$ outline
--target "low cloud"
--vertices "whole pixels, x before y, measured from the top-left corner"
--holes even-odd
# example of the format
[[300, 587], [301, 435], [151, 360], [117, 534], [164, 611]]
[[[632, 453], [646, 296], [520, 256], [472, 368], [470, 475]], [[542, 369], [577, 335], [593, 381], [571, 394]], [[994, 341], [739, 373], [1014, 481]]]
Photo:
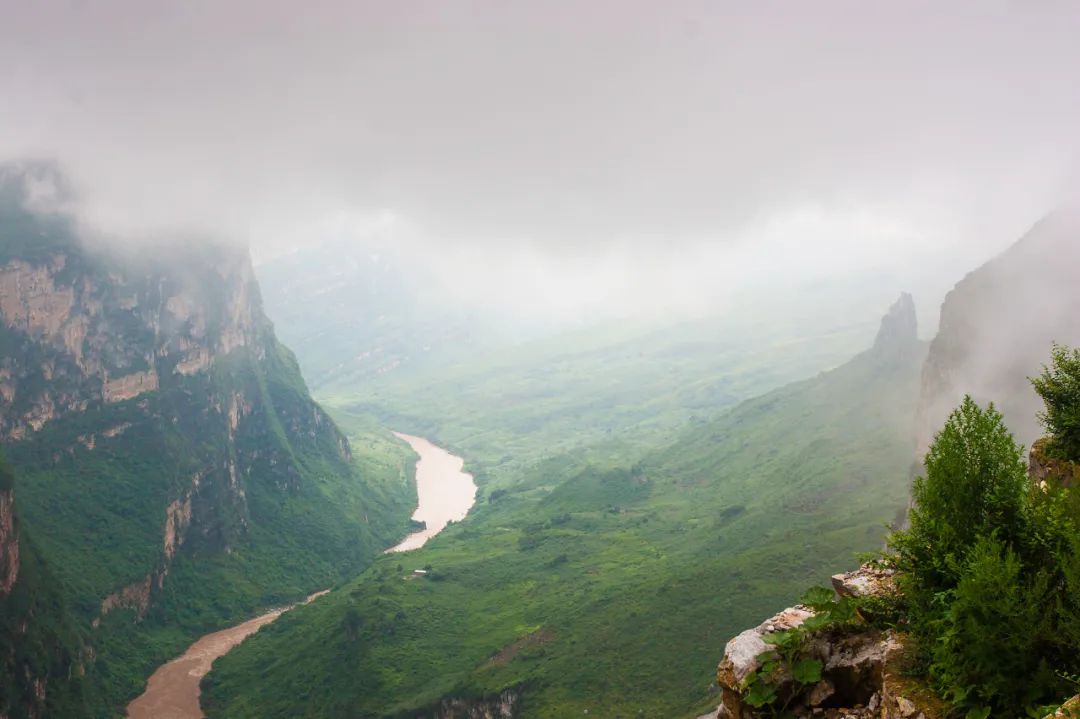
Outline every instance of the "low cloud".
[[682, 305], [713, 303], [720, 288], [892, 269], [898, 284], [919, 279], [919, 270], [972, 266], [998, 251], [1075, 188], [1080, 126], [1079, 46], [1080, 6], [1070, 2], [909, 2], [737, 3], [691, 2], [414, 3], [316, 2], [303, 8], [247, 1], [168, 3], [126, 1], [17, 3], [9, 0], [0, 29], [0, 154], [55, 157], [72, 177], [89, 222], [125, 236], [186, 232], [236, 237], [266, 257], [317, 240], [342, 215], [365, 228], [355, 236], [370, 239], [381, 218], [395, 217], [398, 238], [470, 278], [461, 285], [501, 284], [569, 302], [618, 305], [649, 294]]

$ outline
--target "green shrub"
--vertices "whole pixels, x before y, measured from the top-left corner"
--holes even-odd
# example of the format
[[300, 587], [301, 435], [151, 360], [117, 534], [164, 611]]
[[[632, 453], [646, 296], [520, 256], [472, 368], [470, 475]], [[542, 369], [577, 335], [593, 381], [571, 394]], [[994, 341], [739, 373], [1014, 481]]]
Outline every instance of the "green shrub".
[[1073, 461], [1080, 461], [1080, 349], [1073, 349], [1055, 344], [1052, 350], [1052, 361], [1050, 366], [1044, 366], [1041, 376], [1031, 379], [1032, 384], [1045, 403], [1045, 410], [1038, 415], [1053, 440], [1052, 450], [1063, 458]]
[[1052, 617], [1044, 611], [1052, 605], [1047, 574], [1041, 570], [1033, 577], [1025, 578], [1021, 560], [1017, 553], [993, 536], [979, 538], [971, 551], [956, 589], [947, 595], [948, 606], [934, 624], [938, 637], [932, 651], [931, 675], [937, 685], [945, 690], [946, 698], [965, 706], [1020, 708], [1030, 706], [1041, 697], [1051, 695], [1060, 683], [1046, 660], [1047, 639], [1052, 636]]
[[967, 554], [980, 538], [996, 532], [1005, 543], [1014, 543], [1026, 533], [1027, 477], [1022, 451], [1004, 425], [1002, 416], [992, 405], [984, 409], [967, 396], [960, 407], [952, 413], [932, 444], [925, 459], [926, 475], [915, 479], [909, 529], [892, 535], [891, 543], [917, 594], [928, 595], [955, 587], [963, 570]]
[[915, 481], [909, 530], [894, 533], [890, 539], [902, 577], [909, 624], [920, 645], [927, 672], [937, 690], [959, 710], [967, 710], [970, 716], [1044, 716], [1043, 706], [1073, 693], [1064, 677], [1080, 669], [1080, 495], [1061, 487], [1036, 488], [1028, 481], [1020, 447], [1013, 440], [993, 406], [983, 409], [967, 397], [937, 436], [926, 457], [926, 475]]

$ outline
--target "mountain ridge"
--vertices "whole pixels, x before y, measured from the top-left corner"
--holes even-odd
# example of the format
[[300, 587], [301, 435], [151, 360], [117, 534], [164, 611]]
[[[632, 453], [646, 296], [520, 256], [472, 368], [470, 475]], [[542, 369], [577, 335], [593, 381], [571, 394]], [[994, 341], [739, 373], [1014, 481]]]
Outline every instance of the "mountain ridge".
[[920, 452], [925, 450], [938, 426], [967, 393], [982, 403], [992, 401], [1002, 410], [1010, 427], [1025, 444], [1029, 445], [1042, 434], [1036, 418], [1039, 407], [1037, 399], [1029, 390], [1027, 378], [1038, 374], [1049, 355], [1051, 343], [1080, 344], [1080, 324], [1072, 320], [1080, 314], [1080, 287], [1075, 280], [1076, 267], [1080, 267], [1080, 210], [1067, 206], [1043, 218], [1004, 252], [967, 274], [947, 295], [942, 305], [939, 331], [931, 343], [921, 385], [918, 430]]
[[[29, 208], [27, 184], [41, 182], [36, 164], [21, 186], [5, 169], [0, 219], [0, 444], [19, 477], [10, 515], [18, 520], [20, 545], [31, 540], [46, 565], [59, 605], [40, 621], [74, 624], [81, 647], [66, 677], [25, 671], [33, 705], [14, 706], [0, 695], [0, 712], [108, 716], [138, 692], [153, 666], [172, 656], [197, 634], [329, 586], [354, 573], [404, 532], [414, 493], [404, 451], [379, 447], [397, 466], [376, 466], [371, 456], [356, 457], [336, 423], [311, 399], [293, 354], [278, 342], [263, 307], [246, 249], [214, 242], [158, 243], [138, 248], [84, 241], [68, 214]], [[29, 635], [18, 631], [2, 639], [14, 644], [16, 662]], [[85, 689], [80, 698], [61, 690], [73, 681]], [[28, 666], [43, 665], [31, 650]]]

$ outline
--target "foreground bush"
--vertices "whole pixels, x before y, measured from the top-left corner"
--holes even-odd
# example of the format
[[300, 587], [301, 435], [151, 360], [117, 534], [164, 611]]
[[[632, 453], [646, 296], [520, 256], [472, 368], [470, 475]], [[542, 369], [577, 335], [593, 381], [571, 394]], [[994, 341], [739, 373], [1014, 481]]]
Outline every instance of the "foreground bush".
[[909, 529], [893, 534], [890, 543], [905, 574], [902, 585], [910, 607], [908, 621], [920, 644], [924, 670], [942, 696], [971, 717], [1008, 717], [1043, 716], [1047, 706], [1077, 692], [1070, 676], [1080, 671], [1080, 508], [1073, 492], [1058, 486], [1035, 487], [1027, 480], [1022, 448], [1016, 444], [993, 405], [984, 409], [967, 397], [937, 436], [926, 457], [926, 475], [915, 481]]

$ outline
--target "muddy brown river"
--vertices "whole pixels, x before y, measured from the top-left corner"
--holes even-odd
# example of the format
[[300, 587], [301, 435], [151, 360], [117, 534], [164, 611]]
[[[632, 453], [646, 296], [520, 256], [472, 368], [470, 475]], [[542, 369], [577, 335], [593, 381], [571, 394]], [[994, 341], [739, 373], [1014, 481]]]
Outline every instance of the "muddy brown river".
[[416, 480], [418, 496], [418, 508], [411, 517], [415, 520], [425, 522], [425, 528], [411, 534], [387, 552], [403, 552], [418, 548], [444, 529], [450, 521], [460, 521], [465, 517], [475, 501], [477, 488], [472, 475], [463, 471], [464, 460], [422, 438], [395, 432], [395, 436], [407, 442], [420, 457], [416, 465]]
[[[225, 654], [263, 626], [272, 622], [292, 607], [285, 607], [272, 610], [238, 625], [203, 636], [194, 643], [179, 657], [159, 667], [150, 678], [144, 693], [127, 706], [127, 719], [200, 719], [204, 718], [199, 701], [201, 679], [209, 672], [214, 661]], [[426, 522], [425, 528], [411, 534], [386, 552], [403, 552], [418, 548], [445, 528], [450, 521], [459, 521], [465, 517], [475, 500], [476, 486], [471, 475], [463, 471], [464, 460], [422, 438], [394, 432], [396, 436], [409, 444], [419, 456], [416, 466], [418, 505], [412, 519]], [[303, 603], [310, 603], [330, 590], [324, 590], [308, 597]]]

